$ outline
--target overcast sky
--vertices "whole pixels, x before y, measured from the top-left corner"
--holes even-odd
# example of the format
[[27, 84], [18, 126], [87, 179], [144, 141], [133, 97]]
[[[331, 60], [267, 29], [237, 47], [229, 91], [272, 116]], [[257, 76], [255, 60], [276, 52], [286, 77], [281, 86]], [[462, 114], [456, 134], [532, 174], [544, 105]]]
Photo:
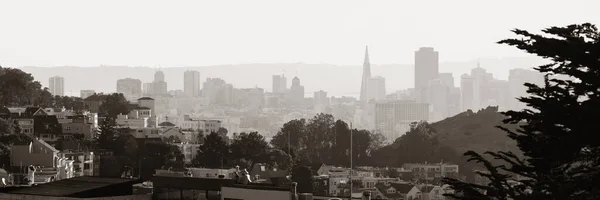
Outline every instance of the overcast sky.
[[509, 30], [515, 28], [537, 30], [550, 26], [585, 22], [600, 23], [599, 4], [597, 0], [513, 0], [493, 1], [471, 0], [424, 0], [364, 1], [342, 0], [312, 0], [290, 1], [283, 0], [197, 1], [134, 1], [114, 0], [91, 1], [75, 0], [71, 1], [51, 0], [30, 1], [24, 0], [0, 0], [0, 64], [7, 66], [57, 66], [61, 65], [82, 66], [114, 65], [145, 66], [198, 66], [224, 64], [290, 62], [345, 64], [362, 64], [365, 44], [370, 46], [371, 62], [376, 64], [399, 63], [413, 64], [413, 52], [421, 46], [433, 46], [439, 51], [441, 61], [463, 61], [486, 58], [525, 56], [511, 47], [494, 44], [498, 40], [512, 36]]

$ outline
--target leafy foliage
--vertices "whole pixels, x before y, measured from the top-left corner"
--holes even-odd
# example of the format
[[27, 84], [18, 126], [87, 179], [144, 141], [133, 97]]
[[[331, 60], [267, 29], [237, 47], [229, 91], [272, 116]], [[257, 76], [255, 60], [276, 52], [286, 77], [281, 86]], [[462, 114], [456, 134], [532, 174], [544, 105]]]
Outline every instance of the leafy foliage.
[[292, 168], [292, 178], [291, 176], [292, 181], [297, 182], [297, 192], [300, 193], [312, 193], [313, 191], [312, 171], [310, 167], [297, 165]]
[[100, 116], [104, 116], [110, 118], [115, 118], [120, 114], [128, 114], [130, 110], [129, 102], [127, 100], [122, 93], [113, 93], [108, 95], [107, 96], [106, 94], [103, 102], [99, 108], [99, 114]]
[[33, 105], [43, 107], [48, 107], [52, 105], [52, 96], [46, 88], [42, 89], [42, 85], [38, 81], [34, 81], [33, 75], [26, 73], [19, 69], [13, 68], [0, 67], [0, 88], [0, 106], [14, 106]]
[[266, 157], [268, 149], [268, 143], [266, 142], [264, 137], [256, 132], [249, 133], [242, 133], [235, 136], [230, 146], [232, 158], [237, 162], [236, 164], [243, 168], [251, 168], [252, 164], [259, 162], [263, 162], [267, 161], [267, 157]]
[[229, 166], [228, 159], [231, 153], [226, 139], [217, 133], [215, 132], [210, 134], [205, 137], [203, 145], [199, 149], [197, 155], [192, 162], [194, 166], [201, 166], [211, 168], [222, 168], [222, 166]]
[[470, 160], [483, 164], [487, 171], [478, 173], [489, 180], [489, 184], [479, 184], [467, 183], [454, 179], [444, 179], [458, 192], [449, 196], [459, 199], [600, 199], [600, 187], [597, 183], [600, 179], [600, 143], [595, 132], [595, 122], [600, 114], [600, 34], [593, 24], [581, 24], [562, 27], [553, 27], [543, 30], [546, 35], [535, 34], [519, 29], [512, 31], [523, 38], [503, 40], [498, 43], [514, 46], [529, 53], [552, 60], [552, 63], [535, 68], [536, 70], [546, 74], [544, 85], [525, 84], [528, 88], [529, 97], [518, 98], [530, 107], [520, 111], [510, 111], [502, 113], [508, 117], [503, 123], [510, 124], [522, 123], [516, 131], [503, 127], [498, 127], [507, 133], [510, 138], [516, 141], [519, 148], [524, 153], [524, 158], [518, 157], [515, 153], [508, 151], [487, 152], [484, 154], [505, 163], [500, 165], [494, 165], [485, 157], [472, 151], [466, 153]]

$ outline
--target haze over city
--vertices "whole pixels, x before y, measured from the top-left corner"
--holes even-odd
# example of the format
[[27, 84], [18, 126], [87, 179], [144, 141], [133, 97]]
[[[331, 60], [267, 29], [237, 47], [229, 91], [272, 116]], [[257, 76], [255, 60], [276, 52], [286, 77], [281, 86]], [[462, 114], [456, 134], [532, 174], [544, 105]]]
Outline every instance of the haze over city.
[[600, 111], [600, 32], [595, 24], [600, 24], [599, 0], [507, 0], [503, 1], [449, 0], [315, 0], [293, 1], [270, 0], [176, 1], [135, 0], [124, 1], [38, 0], [0, 1], [0, 199], [74, 199], [155, 200], [183, 199], [214, 200], [482, 200], [600, 199], [600, 144], [595, 130]]

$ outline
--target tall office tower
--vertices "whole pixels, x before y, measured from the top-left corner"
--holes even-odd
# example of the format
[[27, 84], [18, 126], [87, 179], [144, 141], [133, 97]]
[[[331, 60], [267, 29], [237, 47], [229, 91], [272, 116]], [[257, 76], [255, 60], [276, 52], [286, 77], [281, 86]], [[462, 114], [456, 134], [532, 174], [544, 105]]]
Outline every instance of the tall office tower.
[[281, 75], [273, 75], [272, 78], [272, 93], [280, 93], [282, 91], [281, 86], [282, 85], [281, 82]]
[[152, 84], [153, 85], [152, 88], [154, 95], [162, 95], [167, 94], [167, 84], [164, 80], [164, 73], [161, 71], [157, 71], [154, 76], [154, 80]]
[[280, 80], [280, 82], [281, 86], [280, 84], [281, 93], [283, 93], [287, 92], [287, 77], [286, 79], [285, 75], [282, 74]]
[[327, 96], [327, 92], [326, 92], [322, 90], [314, 92], [314, 99], [315, 105], [322, 105], [326, 106], [329, 105], [329, 98]]
[[452, 73], [439, 73], [439, 78], [442, 83], [447, 86], [451, 88], [454, 88], [455, 83], [454, 82], [454, 78]]
[[64, 78], [60, 76], [49, 77], [49, 87], [50, 93], [54, 96], [64, 96]]
[[121, 79], [117, 80], [117, 93], [122, 93], [124, 96], [129, 97], [137, 97], [141, 96], [142, 92], [142, 84], [141, 80], [137, 79], [129, 78], [124, 78], [126, 79]]
[[448, 110], [449, 102], [448, 96], [450, 96], [449, 91], [449, 87], [442, 80], [438, 78], [439, 79], [434, 79], [429, 82], [428, 89], [428, 101], [432, 106], [432, 111], [430, 117], [431, 122], [439, 121], [449, 116]]
[[385, 78], [384, 78], [380, 76], [374, 76], [376, 77], [371, 77], [368, 82], [369, 89], [368, 91], [369, 95], [368, 96], [368, 100], [374, 100], [378, 101], [383, 100], [386, 98], [386, 93]]
[[508, 95], [510, 99], [508, 99], [508, 108], [512, 110], [520, 110], [526, 108], [525, 104], [517, 100], [518, 97], [528, 96], [526, 92], [527, 88], [523, 83], [531, 83], [535, 84], [539, 86], [544, 84], [544, 79], [543, 74], [537, 71], [525, 69], [512, 69], [509, 71], [508, 84]]
[[366, 46], [365, 52], [365, 56], [363, 65], [362, 82], [361, 80], [360, 100], [363, 107], [369, 100], [369, 91], [368, 93], [369, 87], [369, 81], [371, 78], [371, 74], [369, 57], [368, 50], [368, 46]]
[[380, 102], [375, 104], [375, 129], [383, 134], [388, 142], [393, 142], [397, 138], [409, 131], [411, 122], [416, 122], [429, 120], [429, 104], [425, 103], [417, 103], [416, 101], [408, 100], [403, 100], [401, 101], [396, 101]]
[[474, 100], [475, 86], [473, 77], [470, 76], [464, 73], [461, 77], [461, 83], [460, 87], [461, 91], [461, 111], [465, 111], [469, 109], [474, 109]]
[[199, 96], [200, 92], [200, 73], [197, 71], [185, 71], [184, 74], [184, 91], [185, 95], [191, 97], [195, 97]]
[[304, 99], [304, 86], [300, 85], [300, 81], [298, 77], [294, 77], [292, 81], [292, 84], [290, 90], [291, 96], [291, 100], [294, 105], [300, 105], [303, 103]]
[[95, 90], [80, 90], [80, 96], [83, 100], [84, 99], [95, 94]]
[[430, 80], [437, 78], [439, 73], [439, 56], [438, 52], [433, 49], [435, 48], [429, 47], [423, 47], [415, 52], [415, 89], [417, 90], [425, 88], [428, 86]]
[[165, 81], [164, 78], [165, 75], [164, 74], [162, 71], [156, 71], [154, 75], [154, 81], [156, 82], [160, 81], [164, 82]]

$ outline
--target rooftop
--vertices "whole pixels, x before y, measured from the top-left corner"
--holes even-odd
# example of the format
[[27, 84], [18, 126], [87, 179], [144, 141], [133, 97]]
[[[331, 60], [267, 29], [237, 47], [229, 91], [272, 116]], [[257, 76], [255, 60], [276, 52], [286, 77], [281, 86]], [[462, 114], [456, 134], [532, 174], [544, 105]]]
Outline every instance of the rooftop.
[[77, 177], [69, 179], [60, 180], [44, 184], [29, 187], [15, 188], [9, 191], [4, 191], [4, 193], [30, 195], [47, 196], [62, 197], [75, 196], [76, 194], [117, 184], [121, 184], [129, 182], [133, 183], [138, 180], [116, 178], [98, 177], [84, 176], [82, 177]]
[[153, 98], [149, 97], [142, 97], [137, 100], [155, 100]]

